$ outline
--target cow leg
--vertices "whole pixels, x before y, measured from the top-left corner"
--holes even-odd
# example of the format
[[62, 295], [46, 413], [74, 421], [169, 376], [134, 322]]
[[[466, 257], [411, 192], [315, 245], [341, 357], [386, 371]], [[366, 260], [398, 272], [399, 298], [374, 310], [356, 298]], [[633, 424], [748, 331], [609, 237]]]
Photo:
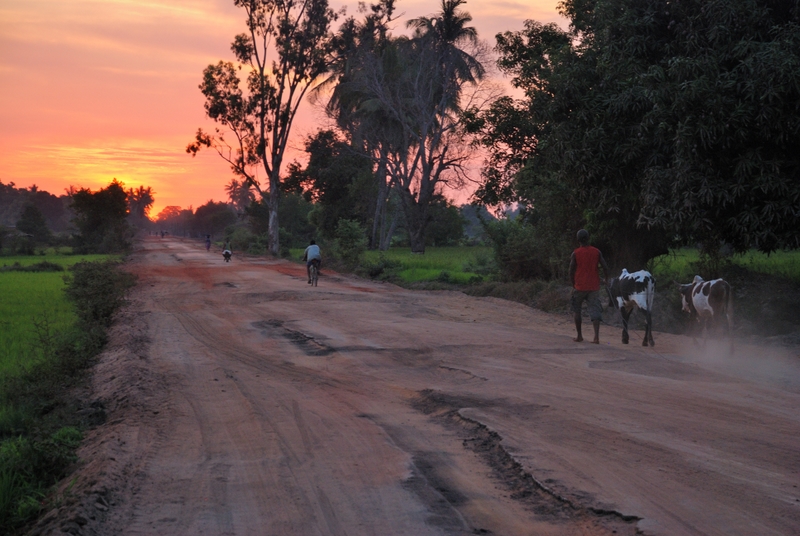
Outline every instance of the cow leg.
[[654, 347], [654, 341], [652, 333], [652, 316], [649, 310], [644, 311], [646, 321], [645, 336], [642, 345], [645, 346], [649, 345]]
[[730, 347], [729, 351], [731, 355], [734, 354], [734, 341], [733, 320], [732, 315], [730, 311], [726, 311], [727, 329], [727, 334], [729, 338], [730, 342]]
[[620, 310], [623, 323], [622, 340], [623, 345], [629, 343], [628, 325], [629, 317], [630, 319], [631, 310], [629, 310], [624, 307], [623, 306]]
[[713, 323], [709, 324], [708, 317], [704, 317], [701, 324], [702, 346], [700, 347], [704, 348], [707, 346], [707, 342], [709, 333], [713, 327]]

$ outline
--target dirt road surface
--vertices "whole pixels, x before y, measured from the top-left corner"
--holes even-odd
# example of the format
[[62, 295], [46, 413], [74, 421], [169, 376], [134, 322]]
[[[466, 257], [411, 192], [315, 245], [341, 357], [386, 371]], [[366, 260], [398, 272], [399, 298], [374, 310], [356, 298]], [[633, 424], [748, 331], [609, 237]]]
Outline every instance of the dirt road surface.
[[621, 345], [619, 329], [603, 326], [600, 346], [572, 342], [573, 326], [565, 315], [549, 315], [511, 302], [470, 297], [457, 292], [418, 292], [323, 272], [317, 289], [306, 284], [304, 267], [284, 261], [236, 257], [229, 265], [194, 242], [155, 238], [144, 241], [127, 266], [140, 280], [95, 371], [91, 396], [108, 421], [90, 432], [80, 452], [82, 466], [62, 491], [65, 500], [40, 523], [33, 533], [207, 535], [572, 535], [576, 534], [765, 535], [800, 534], [800, 349], [740, 346], [733, 357], [712, 345], [701, 351], [688, 338], [656, 333], [656, 349], [639, 347], [640, 331], [629, 346]]

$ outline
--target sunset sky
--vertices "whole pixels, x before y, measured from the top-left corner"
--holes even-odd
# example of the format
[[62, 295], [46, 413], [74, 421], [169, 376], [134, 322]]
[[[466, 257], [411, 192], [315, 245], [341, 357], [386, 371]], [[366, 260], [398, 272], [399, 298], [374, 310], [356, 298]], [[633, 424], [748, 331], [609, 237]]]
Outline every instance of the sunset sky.
[[[229, 47], [234, 36], [244, 30], [244, 14], [229, 0], [0, 0], [0, 181], [26, 187], [34, 184], [59, 196], [71, 185], [98, 189], [117, 177], [128, 186], [151, 185], [157, 194], [152, 217], [166, 205], [199, 206], [210, 199], [225, 200], [224, 185], [233, 177], [227, 165], [213, 152], [201, 153], [193, 159], [184, 150], [198, 127], [211, 128], [213, 123], [204, 116], [203, 99], [198, 87], [203, 69], [209, 64], [232, 59]], [[481, 37], [493, 46], [495, 33], [521, 29], [525, 19], [565, 24], [555, 11], [558, 0], [469, 0], [464, 9], [470, 12]], [[305, 103], [293, 136], [296, 146], [321, 123], [320, 112]], [[435, 13], [439, 4], [431, 1], [397, 0], [397, 10], [405, 19]], [[350, 14], [358, 8], [355, 2], [333, 2], [335, 10], [346, 5]], [[398, 34], [405, 28], [401, 21], [395, 27]]]

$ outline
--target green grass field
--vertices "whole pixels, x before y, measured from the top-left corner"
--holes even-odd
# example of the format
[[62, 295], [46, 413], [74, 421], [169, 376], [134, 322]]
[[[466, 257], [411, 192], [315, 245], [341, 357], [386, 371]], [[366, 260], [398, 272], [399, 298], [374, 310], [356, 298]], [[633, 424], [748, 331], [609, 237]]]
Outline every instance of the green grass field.
[[[63, 293], [64, 283], [63, 276], [68, 272], [30, 272], [0, 271], [0, 356], [0, 375], [15, 375], [25, 370], [43, 355], [41, 345], [47, 338], [70, 327], [75, 319], [72, 307], [67, 301]], [[46, 255], [0, 257], [0, 267], [17, 264], [27, 266], [45, 261], [63, 265], [66, 269], [80, 261], [95, 261], [108, 259], [109, 255], [67, 255], [50, 254]]]
[[[412, 254], [408, 248], [392, 248], [382, 254], [388, 260], [398, 262], [400, 267], [396, 275], [405, 282], [439, 281], [444, 280], [455, 283], [465, 283], [481, 277], [481, 268], [486, 266], [490, 261], [492, 254], [491, 248], [485, 247], [428, 247], [424, 255]], [[369, 262], [379, 262], [380, 252], [370, 251], [365, 254], [365, 259]]]
[[[751, 250], [742, 255], [734, 255], [729, 258], [731, 263], [752, 272], [767, 274], [780, 277], [800, 284], [800, 251], [779, 251], [769, 255]], [[660, 279], [674, 279], [688, 283], [695, 274], [693, 266], [699, 259], [699, 252], [695, 249], [683, 248], [652, 260], [650, 264], [650, 271]]]

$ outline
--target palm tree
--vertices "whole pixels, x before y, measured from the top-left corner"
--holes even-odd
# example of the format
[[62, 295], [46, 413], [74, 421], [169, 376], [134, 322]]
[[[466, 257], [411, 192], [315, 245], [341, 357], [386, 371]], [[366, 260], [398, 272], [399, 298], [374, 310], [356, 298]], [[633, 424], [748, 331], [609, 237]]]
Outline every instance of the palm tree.
[[428, 206], [434, 198], [436, 189], [448, 170], [457, 169], [466, 156], [457, 150], [459, 121], [459, 101], [465, 84], [474, 84], [484, 76], [485, 71], [478, 60], [461, 48], [466, 45], [477, 44], [477, 30], [467, 24], [472, 20], [469, 14], [458, 9], [464, 0], [442, 0], [442, 12], [433, 16], [414, 19], [407, 24], [415, 30], [412, 38], [389, 36], [385, 26], [392, 13], [380, 7], [390, 4], [377, 4], [362, 25], [352, 20], [342, 27], [339, 44], [341, 52], [334, 68], [336, 83], [327, 108], [341, 128], [350, 134], [352, 142], [360, 142], [377, 163], [376, 177], [380, 182], [373, 232], [373, 245], [378, 224], [384, 218], [393, 187], [397, 188], [405, 214], [413, 251], [423, 253], [425, 228], [428, 222]]
[[464, 84], [473, 84], [485, 76], [485, 70], [479, 61], [459, 47], [468, 44], [475, 45], [479, 42], [476, 28], [466, 25], [473, 19], [467, 11], [459, 11], [458, 7], [467, 2], [463, 0], [442, 0], [440, 13], [432, 17], [421, 17], [409, 20], [407, 26], [414, 29], [414, 39], [431, 41], [439, 62], [439, 74], [442, 78], [443, 90], [451, 100], [448, 106], [457, 107], [461, 89]]
[[244, 180], [240, 181], [233, 177], [230, 182], [225, 186], [225, 190], [231, 203], [233, 204], [237, 212], [241, 214], [255, 199], [255, 196], [248, 181]]
[[151, 187], [145, 187], [140, 185], [137, 189], [131, 188], [127, 190], [127, 200], [131, 216], [138, 221], [144, 221], [148, 219], [150, 209], [154, 203], [154, 195], [155, 193]]

